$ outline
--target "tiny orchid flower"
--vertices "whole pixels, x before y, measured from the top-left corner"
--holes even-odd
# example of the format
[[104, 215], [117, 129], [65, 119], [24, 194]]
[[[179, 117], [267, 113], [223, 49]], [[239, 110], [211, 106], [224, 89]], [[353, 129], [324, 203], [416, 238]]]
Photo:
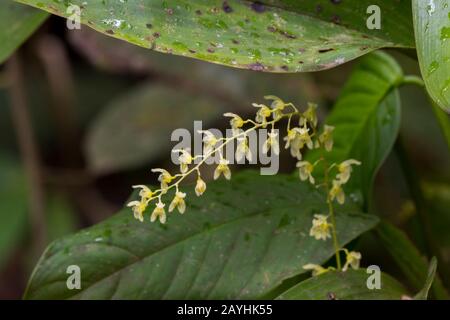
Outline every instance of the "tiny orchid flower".
[[280, 149], [279, 150], [278, 134], [279, 133], [274, 130], [270, 130], [272, 131], [268, 133], [268, 138], [263, 145], [262, 150], [263, 153], [266, 155], [271, 148], [272, 152], [276, 155], [279, 155]]
[[180, 172], [182, 173], [186, 173], [188, 170], [188, 166], [193, 163], [193, 158], [189, 151], [189, 149], [178, 149], [172, 151], [180, 153], [178, 160], [179, 160], [180, 166]]
[[281, 118], [283, 114], [283, 111], [286, 105], [284, 102], [284, 101], [277, 97], [272, 95], [270, 95], [263, 97], [267, 100], [272, 100], [271, 107], [273, 110], [273, 116], [274, 120], [277, 120]]
[[211, 153], [218, 142], [218, 140], [215, 135], [212, 132], [208, 131], [204, 131], [200, 130], [197, 132], [205, 134], [204, 135], [203, 140], [204, 145], [203, 150], [204, 155], [208, 155]]
[[299, 161], [296, 166], [299, 168], [299, 175], [301, 180], [304, 181], [309, 179], [310, 183], [313, 184], [315, 183], [315, 180], [313, 176], [312, 177], [312, 173], [314, 169], [314, 165], [307, 161]]
[[271, 113], [272, 113], [271, 109], [267, 106], [263, 104], [258, 104], [255, 103], [251, 104], [255, 107], [259, 108], [258, 112], [257, 110], [256, 118], [255, 119], [257, 123], [265, 124], [267, 122], [267, 118], [270, 117]]
[[167, 211], [172, 212], [176, 207], [181, 214], [185, 213], [186, 205], [184, 198], [186, 197], [186, 193], [181, 192], [177, 191], [174, 198], [170, 204], [169, 206], [169, 210]]
[[236, 157], [236, 161], [240, 162], [244, 157], [250, 162], [252, 161], [252, 154], [248, 144], [247, 137], [239, 137], [241, 138], [237, 138], [238, 143], [235, 157]]
[[343, 267], [342, 271], [344, 271], [344, 272], [348, 270], [349, 266], [353, 269], [355, 270], [359, 269], [360, 263], [362, 256], [360, 252], [350, 251], [350, 252], [346, 249], [344, 249], [344, 250], [346, 254], [346, 262]]
[[133, 215], [134, 213], [134, 218], [142, 222], [144, 221], [143, 214], [147, 207], [147, 202], [143, 201], [132, 201], [127, 204], [127, 207], [132, 207]]
[[299, 125], [302, 126], [306, 126], [308, 122], [313, 128], [317, 127], [318, 120], [316, 110], [318, 106], [316, 105], [318, 104], [308, 103], [308, 107], [306, 111], [304, 112], [302, 117], [300, 117]]
[[309, 128], [305, 127], [297, 128], [292, 129], [297, 131], [297, 137], [299, 140], [299, 146], [301, 150], [305, 144], [309, 149], [313, 149], [313, 143], [311, 137], [309, 133]]
[[300, 143], [301, 142], [298, 136], [298, 131], [293, 129], [288, 129], [287, 136], [283, 137], [286, 142], [285, 149], [290, 148], [290, 152], [291, 156], [301, 161], [302, 157]]
[[159, 168], [155, 168], [157, 169], [152, 169], [152, 172], [159, 173], [160, 173], [158, 180], [161, 184], [161, 188], [165, 191], [168, 187], [168, 185], [174, 178], [167, 170]]
[[313, 224], [310, 230], [310, 236], [314, 237], [317, 240], [326, 240], [327, 238], [331, 238], [331, 234], [330, 231], [332, 227], [332, 224], [328, 223], [327, 218], [327, 216], [319, 214], [315, 214], [312, 223]]
[[150, 199], [152, 197], [153, 193], [151, 190], [151, 189], [144, 185], [135, 185], [131, 187], [134, 189], [141, 189], [139, 192], [139, 196], [140, 196], [143, 201]]
[[340, 181], [338, 180], [333, 180], [332, 185], [332, 187], [329, 193], [330, 202], [331, 200], [332, 202], [335, 198], [340, 205], [344, 204], [345, 200], [345, 194], [342, 188], [342, 185]]
[[198, 176], [195, 188], [195, 192], [197, 196], [200, 196], [205, 192], [206, 188], [206, 183], [202, 180], [200, 176]]
[[319, 137], [317, 141], [318, 142], [317, 146], [320, 146], [320, 144], [324, 145], [326, 151], [329, 152], [332, 150], [333, 146], [333, 140], [332, 133], [334, 130], [334, 126], [324, 125], [324, 130], [322, 134]]
[[350, 178], [350, 177], [352, 170], [352, 165], [360, 165], [361, 163], [362, 162], [352, 159], [350, 159], [345, 161], [338, 165], [338, 168], [339, 172], [336, 177], [339, 180], [341, 184], [343, 184], [347, 183]]
[[151, 222], [153, 222], [157, 220], [159, 218], [160, 223], [165, 224], [166, 220], [166, 213], [164, 208], [165, 206], [165, 204], [160, 201], [156, 204], [156, 206], [151, 215]]
[[230, 180], [231, 176], [231, 172], [228, 166], [229, 162], [228, 160], [224, 159], [220, 159], [219, 165], [216, 168], [214, 172], [214, 180], [216, 180], [220, 177], [221, 173], [227, 180]]
[[237, 132], [245, 123], [243, 119], [238, 115], [233, 113], [225, 113], [224, 116], [227, 117], [231, 117], [230, 124], [234, 132]]

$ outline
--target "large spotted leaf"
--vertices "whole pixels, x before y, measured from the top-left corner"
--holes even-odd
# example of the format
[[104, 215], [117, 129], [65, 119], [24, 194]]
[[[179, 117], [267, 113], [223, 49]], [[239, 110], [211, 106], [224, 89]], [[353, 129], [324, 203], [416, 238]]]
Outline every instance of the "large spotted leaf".
[[[69, 1], [59, 0], [17, 0], [64, 17], [70, 17], [73, 11], [67, 10], [69, 5], [78, 5], [81, 9], [81, 19], [83, 23], [105, 34], [148, 48], [163, 52], [186, 56], [235, 67], [268, 72], [296, 72], [313, 71], [330, 68], [382, 47], [414, 47], [414, 40], [410, 31], [412, 29], [410, 0], [357, 0], [333, 1], [325, 0], [311, 1], [269, 0], [256, 2], [239, 0], [226, 1], [216, 0], [199, 0], [195, 1], [179, 0], [138, 0], [134, 1], [92, 0], [88, 1], [78, 0]], [[381, 21], [380, 29], [371, 29], [367, 27], [366, 19], [372, 27], [372, 14]]]
[[[147, 214], [143, 223], [135, 221], [129, 209], [125, 209], [114, 217], [93, 227], [55, 242], [45, 251], [30, 280], [25, 299], [60, 299], [64, 298], [85, 299], [227, 299], [258, 298], [268, 293], [286, 279], [306, 271], [301, 268], [306, 263], [325, 263], [333, 254], [332, 241], [318, 241], [308, 235], [314, 213], [327, 211], [324, 196], [308, 184], [299, 182], [296, 178], [282, 175], [272, 176], [261, 176], [255, 172], [244, 172], [233, 177], [231, 182], [220, 181], [209, 184], [206, 194], [198, 198], [187, 187], [187, 212], [183, 215], [176, 213], [169, 214], [167, 225], [151, 224]], [[376, 216], [361, 214], [352, 204], [338, 208], [336, 225], [341, 245], [345, 244], [377, 224]], [[68, 275], [66, 271], [69, 265], [78, 265], [81, 269], [81, 290], [68, 290], [66, 284]]]

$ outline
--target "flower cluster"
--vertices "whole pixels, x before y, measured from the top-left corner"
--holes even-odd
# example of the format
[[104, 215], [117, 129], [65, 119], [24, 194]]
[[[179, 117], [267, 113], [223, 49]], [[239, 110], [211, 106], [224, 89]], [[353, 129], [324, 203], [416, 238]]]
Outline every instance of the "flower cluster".
[[[208, 158], [219, 156], [219, 162], [214, 171], [214, 181], [222, 176], [227, 180], [231, 179], [231, 171], [229, 167], [229, 162], [223, 155], [225, 146], [233, 140], [237, 142], [235, 157], [238, 162], [246, 158], [250, 163], [254, 157], [249, 147], [248, 138], [249, 132], [262, 128], [270, 128], [267, 138], [262, 146], [262, 151], [265, 155], [270, 152], [276, 155], [280, 153], [279, 133], [275, 129], [275, 124], [284, 118], [288, 120], [287, 132], [284, 138], [285, 146], [296, 159], [302, 160], [302, 153], [305, 148], [312, 149], [317, 148], [322, 145], [331, 150], [332, 142], [331, 133], [334, 127], [326, 126], [324, 132], [313, 142], [318, 122], [316, 112], [317, 105], [309, 104], [304, 112], [300, 111], [291, 103], [286, 103], [276, 96], [265, 96], [270, 104], [252, 104], [257, 110], [255, 119], [244, 119], [233, 113], [225, 113], [224, 116], [228, 118], [233, 133], [231, 137], [223, 138], [217, 138], [211, 131], [205, 130], [199, 131], [202, 136], [203, 147], [202, 154], [193, 156], [188, 149], [181, 149], [173, 150], [178, 156], [180, 167], [179, 173], [173, 174], [164, 169], [158, 168], [151, 171], [159, 174], [160, 189], [153, 190], [143, 185], [132, 186], [139, 189], [140, 200], [131, 201], [128, 205], [132, 210], [136, 219], [144, 221], [144, 213], [153, 201], [155, 206], [149, 219], [153, 222], [158, 220], [162, 223], [167, 223], [166, 211], [162, 196], [174, 189], [174, 195], [167, 212], [178, 210], [181, 214], [185, 212], [186, 206], [185, 199], [187, 194], [180, 191], [180, 184], [188, 175], [197, 174], [197, 181], [195, 187], [195, 194], [200, 197], [207, 189], [206, 183], [201, 176], [200, 168]], [[297, 125], [293, 127], [292, 123], [297, 118]]]
[[[350, 267], [354, 269], [358, 269], [361, 256], [360, 252], [350, 252], [346, 249], [340, 247], [337, 238], [337, 232], [335, 228], [335, 221], [333, 204], [335, 200], [340, 205], [345, 204], [345, 195], [343, 187], [350, 179], [352, 171], [352, 166], [362, 164], [358, 161], [351, 158], [340, 163], [332, 163], [328, 168], [325, 164], [323, 182], [318, 187], [325, 186], [327, 193], [328, 215], [320, 214], [314, 214], [312, 225], [309, 235], [317, 240], [321, 240], [325, 241], [332, 237], [335, 250], [338, 270], [346, 271]], [[313, 163], [306, 161], [299, 161], [297, 165], [299, 172], [299, 176], [302, 181], [309, 181], [312, 185], [316, 184], [316, 179], [312, 174], [321, 161], [326, 163], [326, 158], [323, 156]], [[328, 152], [332, 150], [333, 146], [332, 134], [334, 127], [325, 125], [323, 132], [314, 143], [316, 147], [322, 146], [324, 150]], [[306, 270], [312, 270], [312, 275], [316, 276], [335, 269], [334, 267], [325, 268], [319, 265], [309, 263], [302, 267]], [[340, 256], [340, 251], [344, 251], [346, 255], [346, 262], [341, 269]], [[335, 177], [330, 181], [329, 177], [334, 171]], [[331, 222], [327, 219], [331, 218]]]

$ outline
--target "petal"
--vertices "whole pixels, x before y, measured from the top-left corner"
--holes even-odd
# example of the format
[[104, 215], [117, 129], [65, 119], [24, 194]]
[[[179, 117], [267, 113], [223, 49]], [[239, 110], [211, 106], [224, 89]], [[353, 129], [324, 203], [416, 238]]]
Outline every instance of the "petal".
[[166, 222], [166, 216], [165, 212], [162, 212], [159, 217], [160, 223], [165, 224]]
[[168, 211], [171, 212], [174, 210], [178, 203], [177, 198], [176, 198], [174, 199], [173, 199], [169, 206], [169, 207]]
[[231, 172], [229, 168], [230, 167], [225, 167], [223, 171], [224, 177], [228, 180], [232, 179], [231, 178]]
[[158, 216], [157, 212], [155, 211], [153, 211], [150, 218], [151, 222], [157, 221], [156, 220]]
[[275, 155], [279, 155], [280, 151], [279, 144], [277, 140], [276, 139], [274, 143], [273, 141], [272, 149]]
[[350, 263], [346, 262], [343, 267], [342, 270], [344, 272], [346, 272], [348, 269], [349, 264]]
[[184, 200], [181, 200], [178, 205], [178, 207], [177, 207], [179, 212], [182, 214], [184, 213], [186, 208], [186, 204]]
[[221, 173], [221, 169], [220, 171], [219, 166], [217, 166], [214, 172], [214, 180], [216, 180], [220, 177]]
[[248, 161], [248, 162], [252, 162], [252, 154], [250, 149], [248, 149], [247, 148], [246, 157]]
[[138, 201], [132, 201], [128, 203], [127, 206], [127, 207], [131, 207], [140, 205], [140, 202]]
[[266, 140], [263, 145], [262, 150], [263, 154], [267, 154], [270, 147], [270, 143], [269, 140]]
[[138, 189], [138, 188], [146, 190], [150, 190], [147, 186], [143, 185], [133, 185], [132, 188], [134, 189]]
[[340, 205], [344, 204], [345, 200], [345, 193], [341, 190], [336, 196], [336, 198], [339, 204], [342, 204]]
[[299, 176], [302, 182], [303, 181], [304, 181], [308, 179], [308, 175], [301, 167], [299, 170]]
[[236, 153], [235, 157], [237, 162], [240, 162], [244, 156], [244, 152], [243, 148], [239, 145], [236, 151]]
[[326, 140], [325, 145], [325, 149], [328, 153], [329, 152], [332, 150], [333, 146], [333, 140]]
[[230, 117], [234, 118], [239, 117], [237, 114], [231, 113], [230, 112], [222, 114], [226, 117]]

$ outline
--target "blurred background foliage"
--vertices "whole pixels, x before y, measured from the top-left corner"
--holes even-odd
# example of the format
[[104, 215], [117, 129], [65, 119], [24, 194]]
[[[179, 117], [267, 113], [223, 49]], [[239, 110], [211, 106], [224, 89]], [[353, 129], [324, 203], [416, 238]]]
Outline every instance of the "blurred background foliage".
[[[261, 102], [262, 95], [273, 94], [301, 106], [309, 101], [318, 103], [322, 121], [338, 96], [353, 67], [353, 62], [319, 73], [285, 74], [269, 74], [229, 68], [191, 59], [152, 52], [83, 28], [78, 31], [65, 32], [65, 20], [52, 16], [22, 48], [17, 55], [24, 71], [24, 94], [31, 121], [33, 137], [38, 155], [35, 165], [39, 169], [38, 185], [41, 194], [30, 198], [27, 183], [27, 172], [18, 141], [20, 131], [11, 113], [10, 74], [5, 66], [0, 66], [0, 299], [20, 298], [33, 267], [45, 246], [54, 239], [98, 222], [115, 213], [129, 197], [131, 185], [137, 183], [155, 183], [155, 177], [148, 172], [151, 167], [171, 168], [170, 155], [170, 132], [179, 127], [192, 129], [194, 120], [202, 120], [205, 127], [227, 128], [227, 123], [221, 115], [226, 111], [252, 116], [254, 112], [251, 102]], [[415, 87], [402, 87], [401, 94], [403, 106], [401, 136], [424, 189], [434, 236], [446, 265], [438, 268], [450, 269], [450, 155], [425, 93]], [[374, 212], [402, 228], [420, 249], [425, 246], [418, 227], [417, 212], [400, 163], [397, 149], [393, 150], [376, 178]], [[375, 263], [391, 275], [401, 278], [401, 273], [372, 233], [368, 233], [352, 245], [364, 252], [365, 264]], [[420, 74], [417, 61], [399, 52], [391, 52], [403, 67], [406, 74]], [[36, 230], [32, 212], [39, 200], [45, 221], [39, 221], [40, 230]], [[291, 158], [281, 156], [281, 172], [291, 172], [296, 165]]]

